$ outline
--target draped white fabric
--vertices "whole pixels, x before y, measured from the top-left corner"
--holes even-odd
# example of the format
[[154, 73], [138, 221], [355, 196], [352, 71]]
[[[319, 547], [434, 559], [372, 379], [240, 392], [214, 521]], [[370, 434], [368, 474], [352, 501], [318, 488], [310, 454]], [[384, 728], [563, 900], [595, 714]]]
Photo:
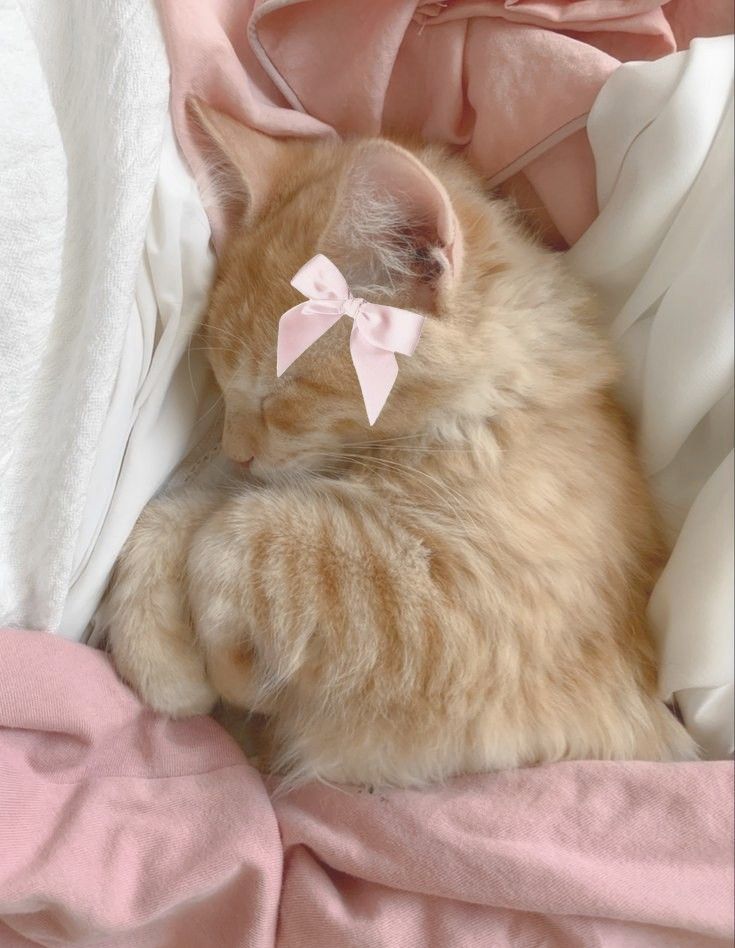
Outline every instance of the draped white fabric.
[[190, 334], [201, 318], [214, 269], [209, 227], [196, 186], [178, 152], [168, 113], [168, 63], [153, 0], [72, 0], [58, 5], [39, 0], [0, 0], [0, 60], [3, 64], [0, 127], [0, 625], [45, 629], [81, 641], [120, 549], [140, 511], [187, 452], [207, 388], [208, 373], [203, 352], [188, 352]]
[[215, 416], [207, 409], [211, 402], [211, 377], [202, 347], [189, 343], [202, 318], [214, 272], [214, 254], [210, 244], [210, 229], [195, 183], [179, 153], [171, 124], [167, 119], [148, 226], [117, 377], [101, 437], [75, 553], [75, 567], [58, 632], [68, 638], [79, 641], [102, 596], [113, 564], [144, 505], [159, 489]]
[[689, 50], [652, 63], [625, 64], [608, 80], [589, 115], [588, 130], [596, 161], [600, 216], [567, 255], [571, 265], [601, 292], [610, 331], [625, 360], [624, 400], [639, 423], [641, 452], [673, 544], [673, 553], [653, 595], [649, 610], [661, 653], [660, 691], [665, 700], [675, 697], [688, 727], [708, 757], [722, 757], [733, 751], [733, 37], [694, 40]]
[[106, 487], [108, 498], [114, 486], [115, 442], [103, 439], [114, 390], [130, 384], [122, 356], [130, 325], [130, 313], [160, 155], [168, 98], [168, 65], [154, 6], [149, 0], [64, 0], [0, 0], [0, 429], [0, 625], [57, 629], [80, 553], [80, 540], [96, 466], [112, 464]]

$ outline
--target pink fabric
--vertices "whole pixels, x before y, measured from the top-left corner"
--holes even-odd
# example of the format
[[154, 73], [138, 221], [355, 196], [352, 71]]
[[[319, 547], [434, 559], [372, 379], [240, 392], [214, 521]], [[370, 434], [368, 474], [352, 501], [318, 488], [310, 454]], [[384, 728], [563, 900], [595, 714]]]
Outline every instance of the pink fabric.
[[283, 314], [279, 323], [277, 350], [277, 376], [281, 375], [307, 349], [344, 315], [354, 319], [349, 348], [362, 393], [370, 425], [375, 423], [399, 374], [395, 352], [408, 356], [412, 355], [421, 335], [424, 317], [416, 313], [390, 306], [371, 303], [363, 299], [353, 297], [341, 272], [326, 256], [319, 254], [304, 264], [291, 281], [291, 285], [308, 298]]
[[[596, 217], [593, 158], [583, 129], [587, 114], [602, 84], [621, 61], [658, 58], [689, 42], [691, 36], [733, 31], [732, 0], [672, 0], [663, 6], [654, 0], [450, 0], [444, 4], [399, 0], [160, 0], [172, 71], [172, 109], [177, 133], [194, 172], [206, 178], [206, 169], [190, 129], [184, 106], [186, 95], [193, 94], [246, 123], [273, 135], [376, 134], [383, 130], [399, 130], [464, 148], [470, 160], [494, 184], [522, 169], [561, 232], [571, 244]], [[211, 212], [216, 239], [222, 236], [222, 218]]]
[[655, 764], [571, 763], [458, 780], [432, 790], [383, 792], [310, 785], [288, 795], [273, 796], [227, 735], [209, 718], [170, 722], [144, 709], [118, 680], [105, 655], [45, 634], [0, 630], [0, 946], [93, 944], [102, 948], [237, 948], [351, 946], [398, 948], [441, 946], [652, 948], [729, 945], [733, 934], [732, 865], [733, 772], [731, 763]]

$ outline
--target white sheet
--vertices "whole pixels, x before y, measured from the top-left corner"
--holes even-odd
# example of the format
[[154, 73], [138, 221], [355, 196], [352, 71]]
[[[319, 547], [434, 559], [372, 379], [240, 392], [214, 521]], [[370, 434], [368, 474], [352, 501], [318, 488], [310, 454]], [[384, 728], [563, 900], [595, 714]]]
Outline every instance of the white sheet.
[[58, 631], [67, 638], [81, 640], [104, 591], [112, 566], [145, 503], [157, 492], [216, 414], [208, 409], [212, 398], [211, 378], [204, 353], [197, 345], [190, 346], [191, 335], [201, 321], [214, 271], [214, 256], [210, 243], [210, 229], [194, 180], [179, 153], [171, 124], [167, 118], [150, 215], [118, 373], [88, 489], [86, 505], [77, 540], [70, 588]]
[[660, 692], [666, 700], [676, 697], [687, 726], [709, 757], [725, 757], [733, 752], [733, 38], [696, 39], [689, 50], [655, 62], [623, 65], [606, 83], [589, 116], [588, 131], [595, 155], [600, 216], [567, 256], [571, 264], [600, 291], [607, 308], [610, 331], [622, 351], [627, 371], [622, 395], [639, 423], [642, 455], [675, 549], [651, 600], [650, 613], [661, 652]]
[[103, 454], [114, 469], [116, 440], [107, 438], [113, 392], [131, 386], [123, 358], [137, 274], [160, 155], [168, 98], [168, 64], [152, 0], [64, 0], [0, 0], [0, 367], [0, 624], [57, 630], [66, 601], [95, 468]]

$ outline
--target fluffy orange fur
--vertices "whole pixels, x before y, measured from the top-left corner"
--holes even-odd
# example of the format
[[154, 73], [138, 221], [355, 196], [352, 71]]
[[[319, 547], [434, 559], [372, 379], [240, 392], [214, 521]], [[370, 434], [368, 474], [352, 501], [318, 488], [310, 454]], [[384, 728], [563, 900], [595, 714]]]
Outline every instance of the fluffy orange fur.
[[[554, 254], [526, 234], [509, 204], [490, 198], [465, 162], [428, 147], [411, 150], [454, 214], [463, 249], [451, 267], [430, 205], [424, 207], [371, 174], [376, 155], [411, 175], [405, 150], [381, 140], [321, 143], [268, 140], [204, 108], [199, 119], [236, 173], [246, 208], [222, 258], [206, 321], [207, 346], [226, 409], [222, 449], [232, 460], [251, 461], [249, 481], [236, 490], [205, 482], [150, 502], [123, 551], [104, 608], [111, 650], [119, 671], [151, 705], [175, 716], [208, 711], [218, 699], [267, 716], [268, 766], [295, 776], [361, 783], [418, 784], [447, 776], [569, 758], [667, 760], [694, 756], [692, 741], [656, 694], [656, 666], [644, 609], [665, 554], [628, 425], [615, 399], [616, 361], [595, 326], [595, 303]], [[399, 378], [376, 425], [370, 429], [349, 353], [346, 317], [276, 379], [275, 352], [279, 316], [301, 298], [288, 281], [318, 251], [331, 257], [357, 294], [427, 314], [423, 335], [413, 358], [400, 358]]]

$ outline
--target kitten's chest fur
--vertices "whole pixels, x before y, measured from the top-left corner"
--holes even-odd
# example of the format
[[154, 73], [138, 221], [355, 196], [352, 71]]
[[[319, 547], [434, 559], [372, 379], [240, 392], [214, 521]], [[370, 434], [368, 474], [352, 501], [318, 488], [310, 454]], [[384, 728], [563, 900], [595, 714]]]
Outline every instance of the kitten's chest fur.
[[387, 441], [352, 463], [343, 476], [342, 484], [356, 484], [383, 500], [395, 517], [420, 522], [436, 543], [435, 554], [449, 547], [462, 547], [465, 555], [512, 568], [538, 569], [573, 565], [575, 570], [597, 568], [606, 547], [613, 558], [628, 546], [628, 557], [640, 559], [640, 576], [652, 581], [662, 555], [660, 537], [623, 415], [612, 397], [593, 394], [559, 414], [538, 408], [520, 409], [412, 444], [410, 439]]

